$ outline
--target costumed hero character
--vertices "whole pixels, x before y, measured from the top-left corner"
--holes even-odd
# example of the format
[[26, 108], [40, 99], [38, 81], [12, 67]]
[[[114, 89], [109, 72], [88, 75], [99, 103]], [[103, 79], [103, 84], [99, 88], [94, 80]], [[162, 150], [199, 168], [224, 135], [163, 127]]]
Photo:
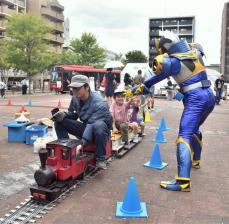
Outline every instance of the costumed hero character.
[[177, 153], [178, 173], [175, 178], [167, 181], [161, 181], [160, 186], [168, 190], [181, 191], [190, 191], [191, 186], [190, 173], [191, 167], [200, 168], [200, 164], [202, 144], [202, 136], [199, 129], [214, 108], [215, 104], [215, 99], [212, 91], [210, 87], [211, 84], [207, 77], [204, 64], [202, 58], [204, 54], [202, 47], [199, 45], [194, 45], [190, 46], [185, 40], [181, 40], [174, 34], [170, 32], [164, 32], [161, 38], [153, 41], [158, 54], [153, 61], [153, 70], [156, 75], [144, 81], [143, 84], [132, 90], [133, 95], [137, 89], [139, 93], [145, 89], [149, 88], [153, 85], [170, 76], [179, 84], [180, 90], [179, 94], [182, 94], [184, 109], [181, 117], [178, 137], [176, 141], [177, 147]]

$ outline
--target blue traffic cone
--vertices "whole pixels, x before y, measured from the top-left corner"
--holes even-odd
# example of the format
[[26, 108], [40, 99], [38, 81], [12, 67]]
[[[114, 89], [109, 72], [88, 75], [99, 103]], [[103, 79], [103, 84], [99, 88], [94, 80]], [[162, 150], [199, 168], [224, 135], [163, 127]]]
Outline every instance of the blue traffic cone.
[[164, 115], [161, 120], [160, 126], [161, 127], [157, 128], [157, 130], [166, 131], [170, 129], [166, 127], [166, 123], [164, 117]]
[[30, 99], [29, 101], [28, 99], [27, 106], [32, 106], [32, 100]]
[[162, 143], [166, 143], [167, 141], [168, 140], [164, 139], [163, 131], [159, 130], [158, 129], [156, 136], [153, 140], [153, 142]]
[[128, 184], [128, 188], [125, 194], [125, 198], [124, 198], [123, 202], [117, 202], [116, 211], [116, 217], [125, 218], [146, 218], [148, 217], [146, 207], [146, 203], [140, 201], [138, 193], [137, 188], [134, 177], [130, 177], [129, 183]]
[[145, 163], [144, 166], [154, 169], [160, 169], [160, 170], [164, 168], [169, 164], [167, 163], [162, 162], [160, 152], [159, 145], [157, 144], [155, 144], [153, 154], [152, 152], [151, 160]]

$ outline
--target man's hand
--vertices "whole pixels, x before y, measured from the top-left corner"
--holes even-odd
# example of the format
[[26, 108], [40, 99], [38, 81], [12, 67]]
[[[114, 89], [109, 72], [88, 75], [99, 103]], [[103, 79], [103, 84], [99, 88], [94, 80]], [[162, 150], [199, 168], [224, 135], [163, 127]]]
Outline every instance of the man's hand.
[[51, 110], [51, 114], [52, 116], [58, 112], [59, 112], [59, 108], [57, 107]]
[[81, 144], [77, 146], [76, 149], [76, 158], [80, 158], [80, 156], [82, 153], [83, 146]]
[[78, 151], [82, 150], [83, 146], [81, 143], [80, 146], [79, 144], [76, 148], [76, 151]]
[[67, 115], [65, 111], [59, 111], [54, 114], [53, 115], [51, 119], [52, 120], [55, 122], [62, 122], [63, 120], [66, 116]]

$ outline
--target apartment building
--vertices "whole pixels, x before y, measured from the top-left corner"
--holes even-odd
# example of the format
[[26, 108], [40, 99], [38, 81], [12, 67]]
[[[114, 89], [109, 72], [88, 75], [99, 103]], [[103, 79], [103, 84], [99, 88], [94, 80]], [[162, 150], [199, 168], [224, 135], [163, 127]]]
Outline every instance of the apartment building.
[[17, 13], [25, 13], [26, 11], [26, 0], [0, 0], [0, 38], [6, 37], [4, 33], [6, 28], [7, 22], [7, 17], [13, 14]]
[[63, 36], [64, 38], [64, 43], [63, 48], [68, 48], [70, 45], [70, 40], [69, 25], [69, 18], [66, 18], [64, 24], [64, 32]]
[[221, 46], [221, 51], [220, 66], [220, 70], [222, 74], [224, 74], [225, 79], [228, 83], [229, 81], [229, 32], [228, 34], [229, 26], [229, 2], [225, 2], [224, 5], [222, 16], [222, 21]]
[[155, 49], [153, 48], [152, 43], [152, 39], [160, 37], [159, 35], [158, 37], [158, 31], [169, 31], [173, 32], [178, 35], [180, 39], [186, 39], [188, 43], [194, 42], [195, 36], [195, 19], [194, 15], [189, 17], [176, 17], [156, 18], [150, 18], [149, 21], [149, 59], [153, 59], [157, 54]]
[[53, 30], [49, 36], [48, 40], [50, 45], [51, 45], [53, 50], [59, 52], [62, 48], [63, 43], [64, 45], [64, 36], [63, 38], [64, 32], [64, 17], [63, 13], [65, 7], [60, 4], [59, 4], [58, 0], [27, 0], [27, 12], [30, 13], [34, 13], [42, 16], [48, 20], [51, 24], [53, 28]]

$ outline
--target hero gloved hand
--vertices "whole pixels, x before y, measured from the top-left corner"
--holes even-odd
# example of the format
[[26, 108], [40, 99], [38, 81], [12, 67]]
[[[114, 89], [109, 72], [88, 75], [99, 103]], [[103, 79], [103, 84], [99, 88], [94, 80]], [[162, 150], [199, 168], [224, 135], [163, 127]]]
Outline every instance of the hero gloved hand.
[[64, 117], [65, 118], [67, 114], [68, 113], [64, 111], [60, 111], [59, 108], [55, 108], [51, 110], [52, 117], [51, 120], [53, 120], [55, 122], [59, 122], [63, 121]]
[[130, 98], [134, 96], [135, 95], [139, 95], [143, 94], [143, 95], [152, 93], [143, 83], [141, 84], [140, 84], [130, 89], [125, 90], [124, 94], [126, 97], [130, 97]]

